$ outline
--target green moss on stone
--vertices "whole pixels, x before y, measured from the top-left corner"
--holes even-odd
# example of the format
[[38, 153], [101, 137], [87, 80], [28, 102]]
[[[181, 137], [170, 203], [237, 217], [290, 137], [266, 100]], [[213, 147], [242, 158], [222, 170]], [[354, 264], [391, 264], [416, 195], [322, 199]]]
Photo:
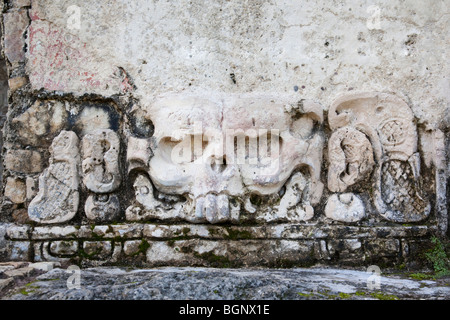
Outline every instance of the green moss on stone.
[[419, 273], [412, 273], [408, 276], [416, 280], [431, 280], [435, 281], [436, 280], [436, 276], [431, 274]]
[[314, 293], [304, 293], [298, 292], [297, 294], [300, 296], [310, 298], [308, 297], [313, 297], [317, 295]]
[[399, 300], [398, 296], [386, 294], [379, 292], [375, 292], [370, 294], [371, 296], [379, 300]]
[[238, 230], [228, 227], [226, 229], [227, 233], [228, 234], [224, 236], [225, 238], [230, 240], [247, 239], [252, 239], [253, 237], [252, 233], [246, 230]]
[[228, 258], [224, 256], [220, 256], [215, 254], [211, 251], [207, 252], [201, 253], [194, 252], [193, 255], [196, 257], [206, 261], [212, 265], [213, 267], [224, 268], [228, 268], [232, 267], [232, 263]]
[[339, 296], [341, 299], [348, 299], [352, 297], [352, 295], [350, 294], [345, 293], [341, 292], [340, 291]]
[[145, 254], [150, 247], [150, 244], [144, 239], [142, 239], [140, 244], [139, 245], [138, 249], [140, 250], [137, 252], [141, 252]]

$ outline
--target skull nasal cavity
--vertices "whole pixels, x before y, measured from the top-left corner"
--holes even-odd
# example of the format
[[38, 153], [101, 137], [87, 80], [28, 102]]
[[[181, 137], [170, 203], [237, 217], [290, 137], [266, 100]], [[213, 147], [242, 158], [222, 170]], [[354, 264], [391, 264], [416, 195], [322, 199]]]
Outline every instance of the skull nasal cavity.
[[212, 157], [210, 163], [211, 170], [217, 173], [221, 173], [225, 170], [227, 165], [226, 158], [224, 157], [222, 158], [224, 159]]

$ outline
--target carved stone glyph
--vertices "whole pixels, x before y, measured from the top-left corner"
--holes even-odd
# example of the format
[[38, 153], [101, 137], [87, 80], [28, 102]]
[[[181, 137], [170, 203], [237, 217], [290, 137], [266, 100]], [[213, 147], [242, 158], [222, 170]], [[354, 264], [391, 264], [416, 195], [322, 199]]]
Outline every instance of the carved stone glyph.
[[120, 168], [119, 163], [120, 141], [117, 133], [109, 129], [99, 129], [84, 135], [82, 142], [82, 147], [83, 159], [82, 163], [83, 181], [87, 188], [91, 191], [97, 193], [108, 193], [117, 189], [121, 182]]
[[[323, 138], [319, 131], [315, 128], [323, 122], [322, 107], [316, 103], [266, 95], [228, 95], [212, 94], [201, 96], [175, 94], [158, 97], [148, 109], [148, 114], [155, 127], [155, 132], [152, 138], [154, 156], [149, 159], [149, 152], [128, 151], [128, 165], [135, 167], [137, 162], [141, 164], [141, 168], [145, 167], [156, 190], [160, 194], [181, 196], [186, 199], [176, 215], [193, 222], [204, 222], [217, 223], [229, 221], [239, 221], [239, 212], [241, 207], [250, 213], [256, 212], [254, 206], [249, 204], [249, 198], [253, 195], [265, 197], [278, 194], [296, 169], [303, 168], [307, 174], [303, 178], [302, 187], [296, 182], [294, 189], [289, 188], [277, 209], [280, 213], [274, 212], [269, 214], [271, 221], [275, 216], [282, 220], [288, 219], [288, 211], [299, 203], [303, 213], [296, 216], [306, 220], [313, 216], [312, 205], [317, 204], [321, 196], [323, 185], [320, 181], [320, 171], [322, 158]], [[133, 145], [145, 145], [146, 141], [134, 141]], [[152, 198], [150, 207], [155, 207], [154, 202]], [[303, 190], [306, 183], [308, 191]], [[139, 201], [145, 207], [143, 200]]]
[[373, 152], [373, 158], [376, 164], [373, 174], [375, 189], [374, 193], [375, 205], [381, 216], [388, 220], [398, 222], [413, 222], [420, 221], [428, 217], [430, 210], [429, 202], [423, 197], [420, 185], [420, 159], [417, 149], [417, 134], [412, 111], [404, 101], [390, 94], [378, 93], [364, 93], [344, 96], [336, 100], [330, 108], [328, 118], [331, 129], [335, 131], [330, 141], [330, 170], [328, 174], [328, 188], [333, 191], [343, 191], [349, 186], [367, 177], [373, 164], [371, 148]]
[[135, 191], [136, 201], [143, 205], [146, 209], [151, 210], [155, 209], [159, 205], [153, 195], [153, 188], [151, 183], [149, 179], [143, 174], [139, 174], [135, 180], [133, 186]]
[[89, 195], [85, 204], [85, 212], [88, 219], [92, 221], [101, 222], [111, 222], [118, 218], [120, 214], [120, 205], [118, 195], [111, 193], [118, 188], [121, 182], [121, 178], [119, 161], [120, 145], [120, 140], [117, 133], [109, 129], [97, 129], [85, 135], [82, 141], [82, 155], [83, 159], [82, 163], [83, 181], [87, 188], [94, 193]]
[[149, 139], [139, 138], [133, 137], [129, 137], [127, 141], [127, 154], [126, 158], [128, 166], [128, 174], [132, 171], [137, 169], [141, 170], [145, 170], [145, 168], [148, 168], [148, 164], [152, 155], [153, 155], [151, 148]]
[[120, 205], [118, 196], [115, 194], [93, 194], [88, 197], [85, 204], [85, 212], [88, 219], [97, 223], [112, 222], [116, 221], [120, 215]]
[[310, 199], [306, 195], [306, 191], [308, 187], [308, 181], [304, 175], [300, 173], [297, 173], [292, 176], [290, 180], [286, 185], [286, 191], [282, 198], [278, 207], [277, 217], [280, 219], [286, 218], [285, 219], [292, 222], [305, 221], [313, 218], [314, 210], [310, 203]]
[[368, 177], [372, 171], [374, 166], [373, 150], [371, 145], [365, 134], [351, 127], [343, 127], [336, 130], [329, 139], [328, 148], [328, 156], [330, 163], [328, 170], [328, 188], [334, 192], [343, 192], [349, 186]]
[[326, 204], [325, 209], [325, 213], [326, 217], [336, 221], [347, 222], [356, 222], [361, 220], [366, 217], [365, 207], [364, 204], [360, 198], [354, 194], [350, 193], [345, 193], [343, 194], [334, 194], [329, 197]]
[[[179, 219], [187, 220], [191, 222], [196, 222], [195, 216], [189, 216], [188, 213], [192, 211], [186, 208], [187, 204], [177, 203], [170, 205], [156, 198], [154, 194], [153, 186], [147, 174], [140, 171], [136, 176], [133, 183], [133, 187], [135, 198], [135, 204], [128, 207], [125, 214], [128, 221], [141, 221], [150, 219], [169, 220], [181, 220]], [[177, 199], [179, 198], [166, 195], [164, 197]]]
[[78, 209], [79, 201], [79, 193], [78, 189], [79, 183], [79, 176], [78, 172], [80, 163], [79, 151], [78, 146], [79, 140], [75, 133], [70, 131], [62, 131], [53, 141], [50, 148], [50, 152], [49, 167], [39, 176], [39, 191], [37, 195], [31, 202], [28, 207], [28, 214], [31, 220], [41, 223], [60, 223], [68, 221], [73, 218]]

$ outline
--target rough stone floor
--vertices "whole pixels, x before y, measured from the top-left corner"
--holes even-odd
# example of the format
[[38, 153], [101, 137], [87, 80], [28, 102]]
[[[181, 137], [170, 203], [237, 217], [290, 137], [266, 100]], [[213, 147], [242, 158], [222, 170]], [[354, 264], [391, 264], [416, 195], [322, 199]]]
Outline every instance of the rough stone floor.
[[222, 269], [200, 268], [179, 268], [173, 267], [149, 269], [130, 269], [118, 267], [99, 267], [79, 270], [77, 267], [61, 268], [58, 263], [48, 262], [41, 263], [7, 262], [0, 264], [0, 299], [5, 300], [302, 300], [306, 299], [319, 300], [413, 300], [450, 300], [450, 278], [440, 278], [433, 280], [418, 280], [405, 273], [375, 274], [362, 270], [321, 267], [286, 269]]

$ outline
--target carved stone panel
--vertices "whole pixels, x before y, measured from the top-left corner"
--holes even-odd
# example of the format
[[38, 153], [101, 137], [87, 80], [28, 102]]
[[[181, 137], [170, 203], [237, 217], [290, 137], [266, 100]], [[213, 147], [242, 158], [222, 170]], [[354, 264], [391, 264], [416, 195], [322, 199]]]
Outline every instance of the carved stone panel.
[[378, 93], [365, 93], [344, 96], [336, 100], [330, 108], [328, 121], [334, 132], [330, 140], [329, 149], [330, 169], [328, 173], [328, 186], [331, 191], [342, 192], [349, 186], [367, 177], [371, 172], [373, 166], [374, 192], [374, 203], [381, 216], [388, 220], [396, 222], [415, 222], [423, 220], [428, 217], [430, 210], [429, 202], [422, 196], [420, 172], [420, 159], [417, 148], [417, 134], [412, 111], [404, 101], [390, 94]]
[[158, 1], [2, 0], [1, 43], [4, 61], [2, 84], [10, 90], [0, 90], [0, 143], [1, 149], [0, 196], [0, 259], [58, 260], [84, 267], [113, 263], [143, 267], [163, 265], [246, 266], [286, 267], [319, 264], [391, 265], [413, 268], [418, 252], [432, 248], [432, 234], [449, 238], [450, 132], [448, 73], [447, 1], [332, 1], [279, 1], [214, 1]]
[[31, 220], [41, 223], [59, 223], [68, 221], [73, 218], [78, 209], [79, 201], [79, 193], [78, 189], [79, 183], [79, 176], [78, 172], [80, 163], [78, 144], [79, 140], [75, 133], [70, 131], [63, 131], [53, 140], [50, 151], [49, 167], [39, 176], [39, 191], [37, 195], [31, 202], [28, 207], [28, 214]]

